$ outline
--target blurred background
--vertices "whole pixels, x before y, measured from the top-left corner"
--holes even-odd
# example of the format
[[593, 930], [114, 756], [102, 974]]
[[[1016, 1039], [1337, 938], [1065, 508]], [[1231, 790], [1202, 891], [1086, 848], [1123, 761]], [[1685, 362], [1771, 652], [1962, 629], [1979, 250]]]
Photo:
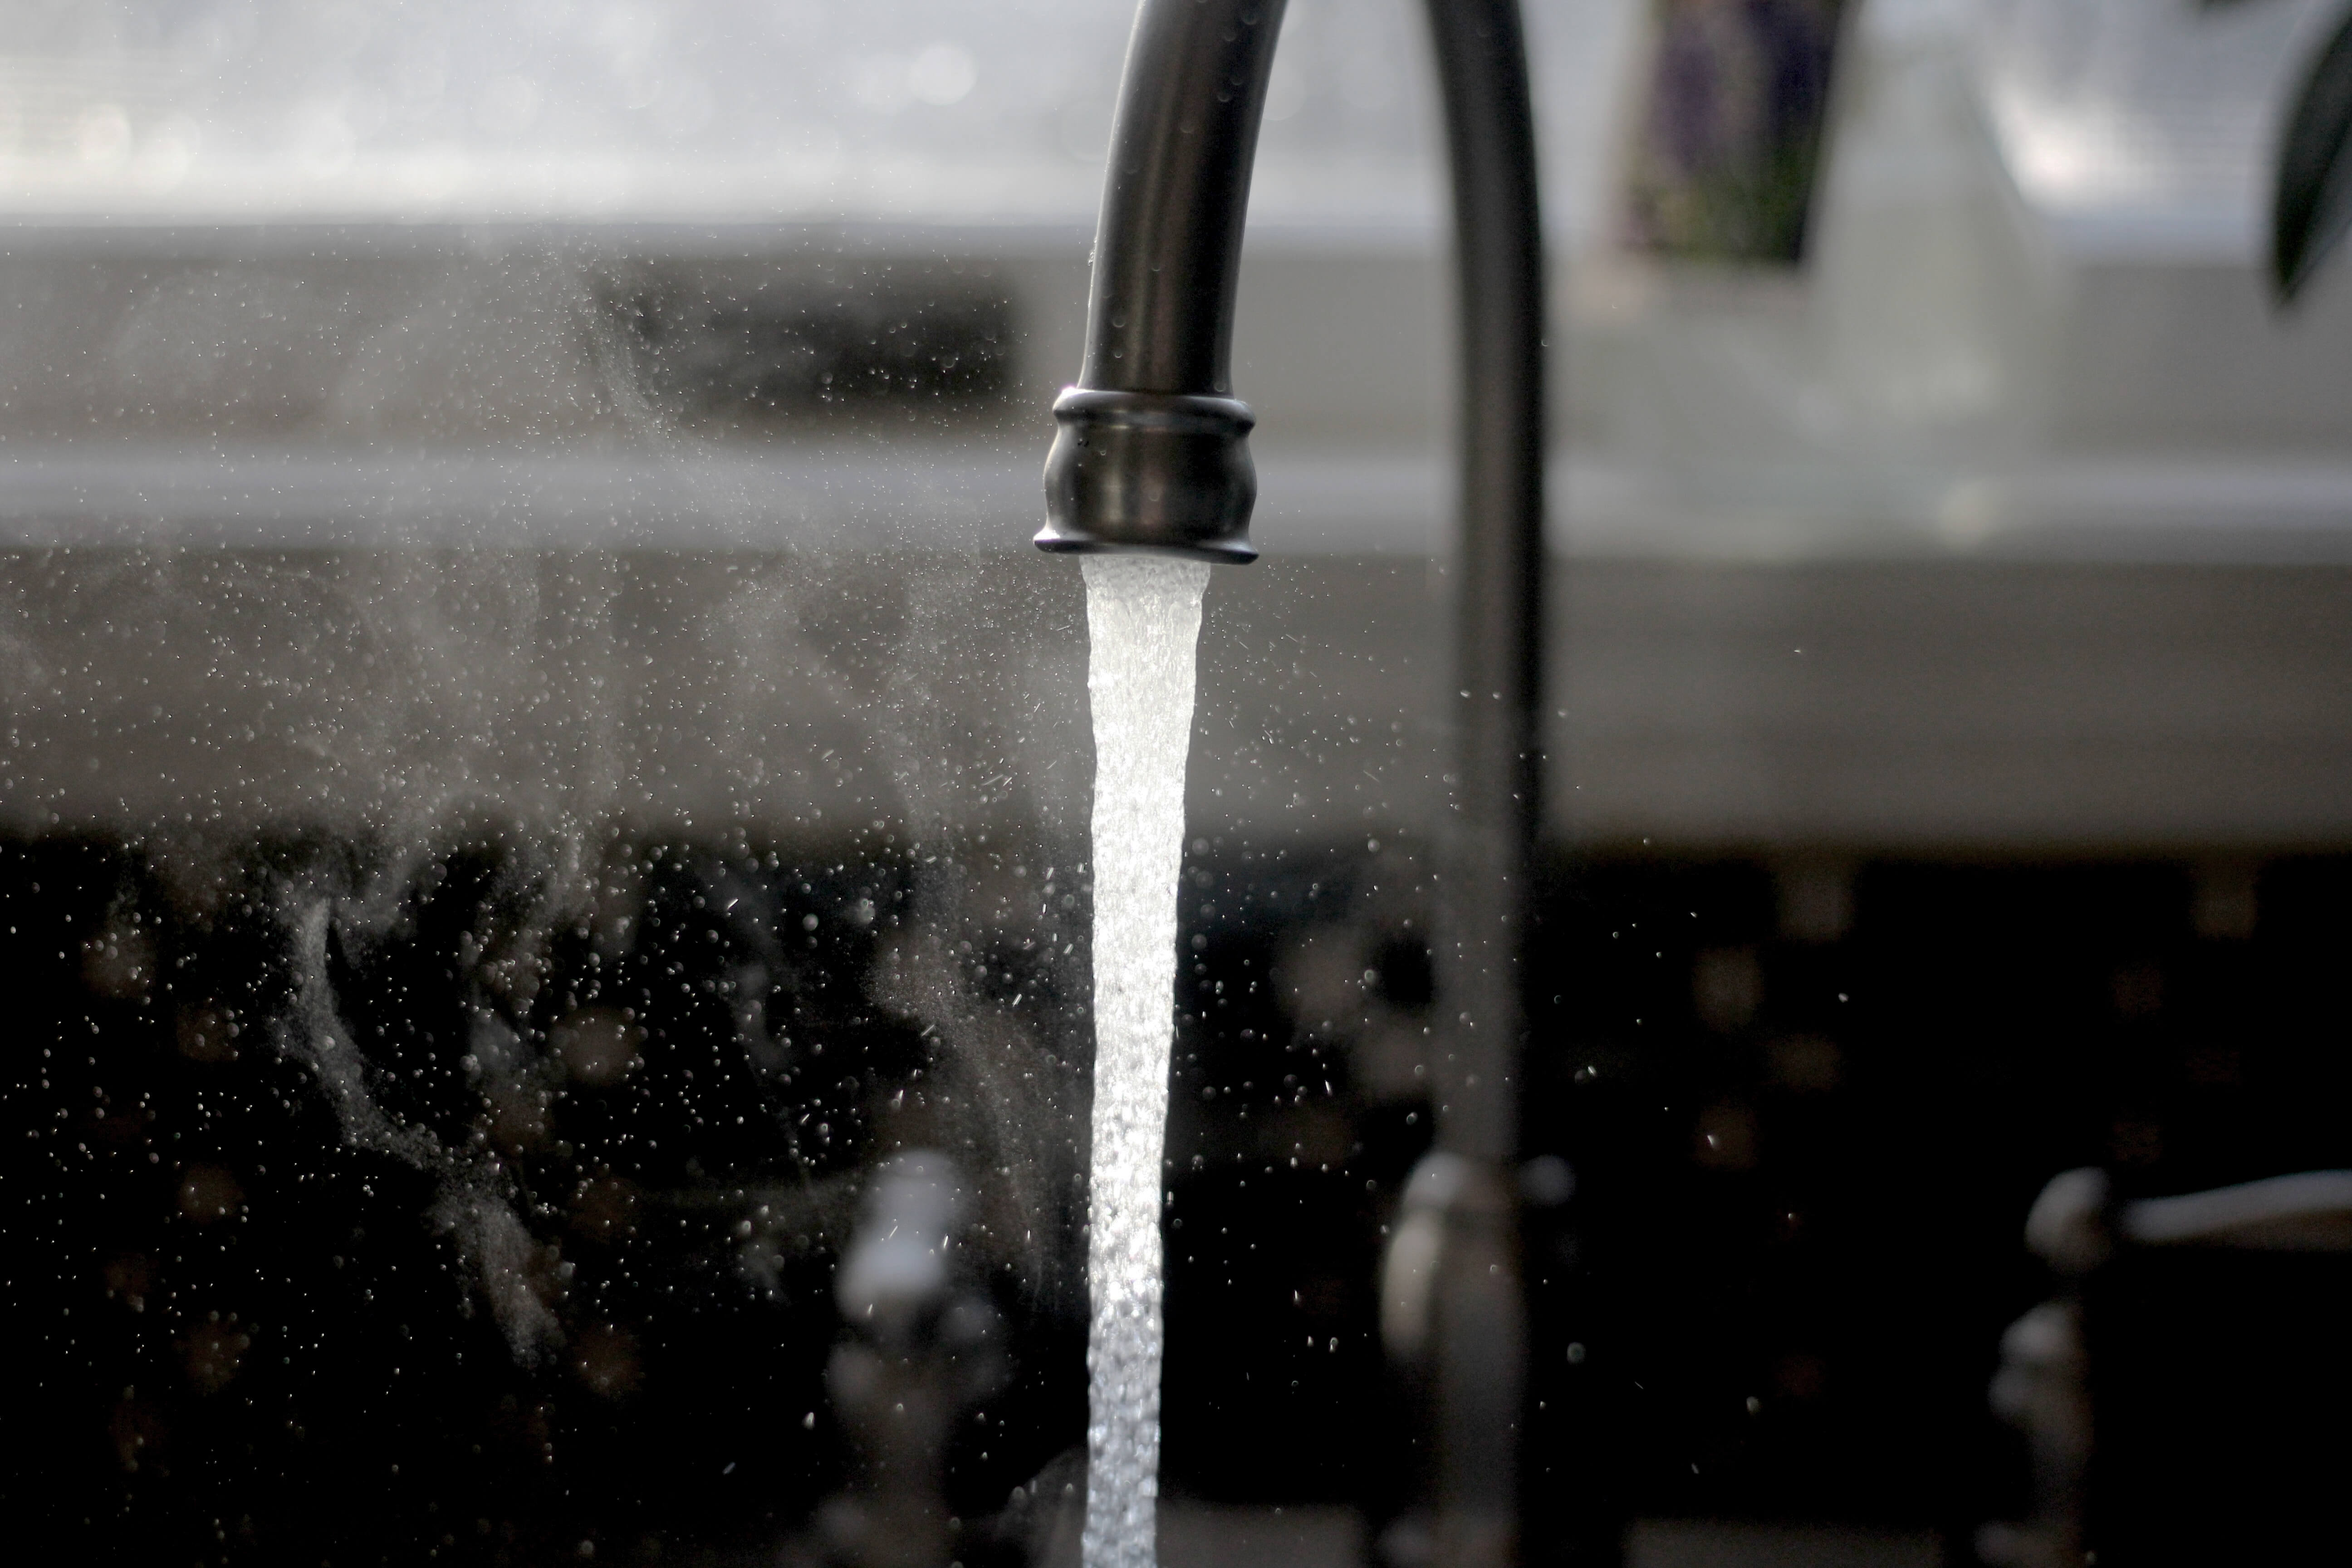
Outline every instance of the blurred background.
[[[0, 958], [6, 973], [13, 1528], [100, 1563], [1073, 1564], [1083, 1433], [1087, 737], [1077, 574], [1030, 550], [1052, 393], [1077, 369], [1088, 251], [1129, 6], [1098, 0], [6, 0], [0, 68]], [[1548, 846], [1522, 1144], [1532, 1323], [1528, 1559], [1648, 1568], [2079, 1563], [2085, 1507], [2120, 1563], [2163, 1560], [2162, 1509], [2229, 1505], [2236, 1541], [2326, 1496], [2347, 1381], [2327, 1192], [2291, 1243], [2125, 1256], [2203, 1223], [2148, 1203], [2345, 1164], [2352, 784], [2352, 283], [2325, 275], [2291, 312], [2270, 305], [2263, 239], [2280, 118], [2337, 9], [2292, 0], [1528, 0], [1555, 279]], [[1438, 802], [1451, 360], [1443, 192], [1420, 18], [1403, 0], [1293, 0], [1276, 68], [1244, 271], [1234, 383], [1259, 413], [1261, 563], [1212, 583], [1192, 759], [1170, 1205], [1165, 1561], [1418, 1566], [1431, 1560], [1412, 1393], [1382, 1356], [1376, 1272], [1427, 1138], [1427, 833]]]

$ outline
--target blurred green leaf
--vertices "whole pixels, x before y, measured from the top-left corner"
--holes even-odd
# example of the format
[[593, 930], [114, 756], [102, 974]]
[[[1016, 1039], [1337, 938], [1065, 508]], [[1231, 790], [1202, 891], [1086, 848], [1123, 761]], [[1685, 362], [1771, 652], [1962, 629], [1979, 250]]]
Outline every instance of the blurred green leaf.
[[2280, 150], [2273, 205], [2273, 273], [2279, 303], [2291, 303], [2352, 222], [2352, 169], [2347, 169], [2347, 144], [2352, 138], [2352, 14], [2348, 14], [2317, 56], [2289, 117]]

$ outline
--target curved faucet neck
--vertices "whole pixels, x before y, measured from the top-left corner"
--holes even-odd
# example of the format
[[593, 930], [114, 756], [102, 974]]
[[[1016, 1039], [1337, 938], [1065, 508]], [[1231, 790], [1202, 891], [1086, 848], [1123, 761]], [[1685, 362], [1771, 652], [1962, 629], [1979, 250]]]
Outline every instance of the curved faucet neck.
[[1087, 389], [1229, 396], [1234, 311], [1252, 171], [1284, 0], [1148, 0], [1139, 10], [1114, 123], [1093, 268], [1086, 352], [1079, 384]]

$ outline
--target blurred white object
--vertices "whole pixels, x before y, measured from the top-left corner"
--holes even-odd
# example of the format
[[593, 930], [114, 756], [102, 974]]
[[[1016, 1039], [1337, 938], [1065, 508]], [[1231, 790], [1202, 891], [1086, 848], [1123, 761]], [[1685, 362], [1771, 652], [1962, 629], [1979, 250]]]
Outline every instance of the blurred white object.
[[955, 1261], [969, 1206], [962, 1178], [945, 1153], [916, 1149], [884, 1161], [870, 1178], [857, 1229], [839, 1266], [835, 1292], [845, 1327], [825, 1374], [835, 1416], [849, 1434], [861, 1463], [856, 1483], [821, 1510], [820, 1527], [837, 1559], [862, 1568], [933, 1568], [949, 1557], [955, 1524], [944, 1490], [947, 1453], [955, 1423], [966, 1409], [1003, 1389], [1010, 1375], [1001, 1320], [988, 1299]]
[[2158, 251], [2234, 259], [2252, 258], [2267, 207], [2271, 156], [2279, 117], [2307, 65], [2307, 53], [2339, 8], [2323, 0], [2278, 0], [2260, 5], [2206, 6], [2184, 0], [1985, 0], [1976, 26], [1985, 101], [2017, 188], [2075, 247], [2095, 251]]

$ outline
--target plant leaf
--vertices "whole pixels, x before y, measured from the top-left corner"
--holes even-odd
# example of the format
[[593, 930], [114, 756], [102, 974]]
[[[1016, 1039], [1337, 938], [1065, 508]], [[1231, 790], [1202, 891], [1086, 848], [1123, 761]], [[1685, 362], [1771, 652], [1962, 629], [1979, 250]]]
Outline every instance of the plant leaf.
[[2317, 55], [2289, 118], [2280, 149], [2273, 215], [2273, 280], [2281, 305], [2291, 302], [2352, 223], [2352, 168], [2347, 168], [2347, 143], [2352, 137], [2352, 12], [2348, 14]]

